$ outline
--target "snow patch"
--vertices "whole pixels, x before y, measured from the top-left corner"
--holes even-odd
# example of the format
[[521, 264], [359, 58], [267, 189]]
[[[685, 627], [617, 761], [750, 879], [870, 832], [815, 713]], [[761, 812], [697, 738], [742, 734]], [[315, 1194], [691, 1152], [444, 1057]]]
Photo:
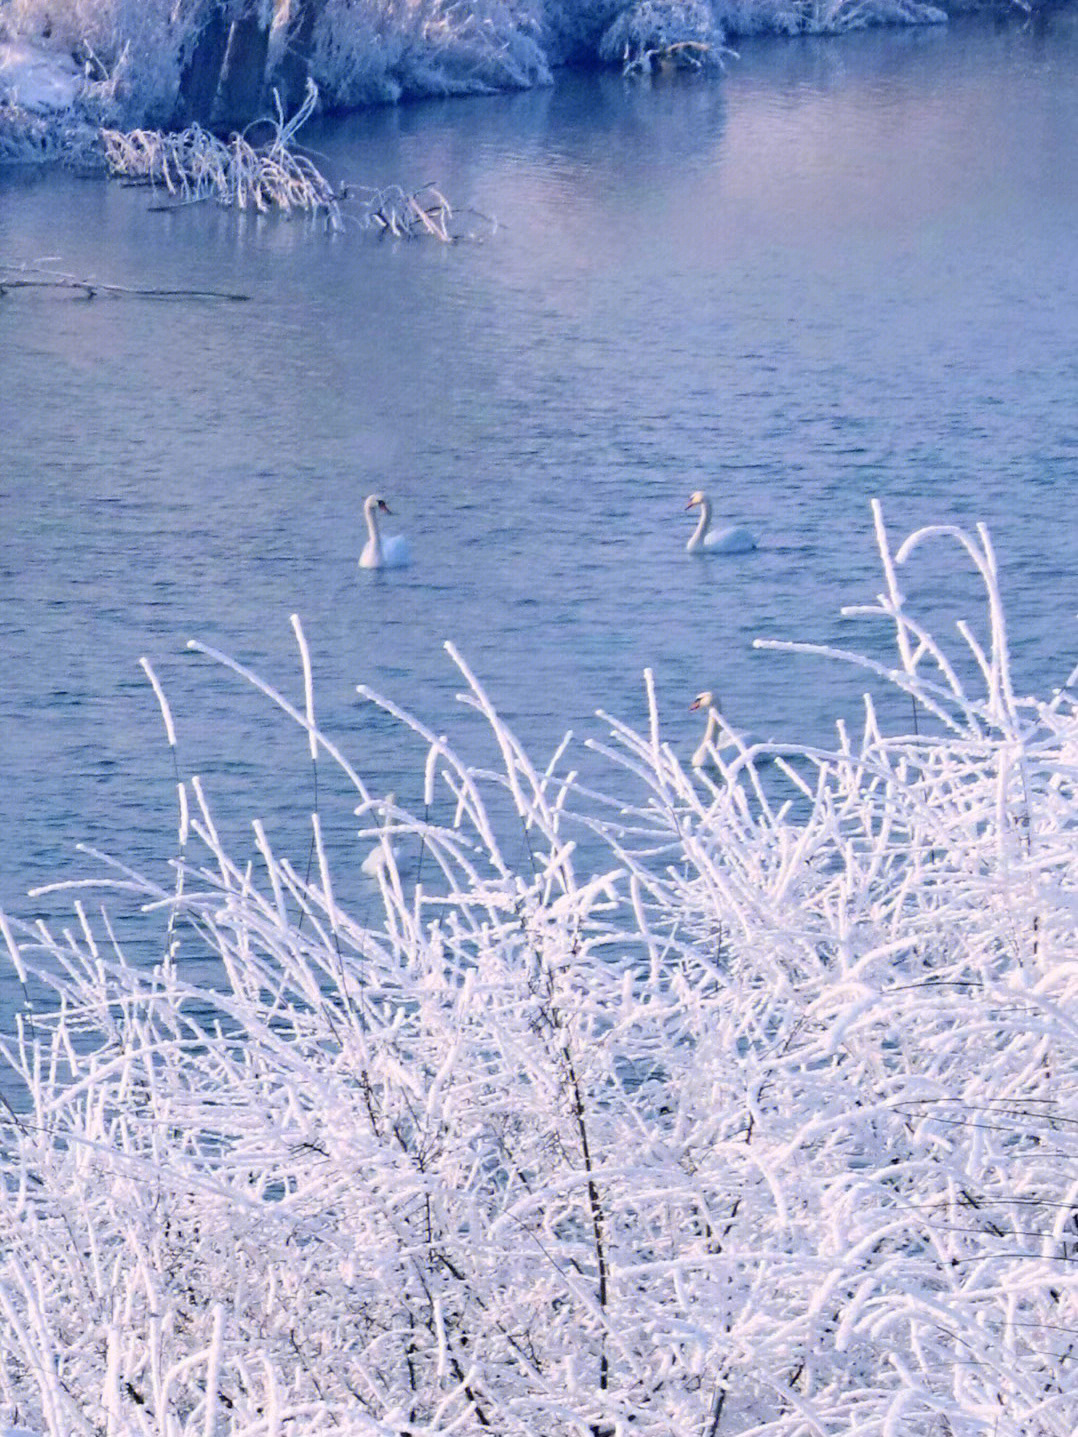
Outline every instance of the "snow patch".
[[8, 105], [39, 115], [68, 111], [85, 92], [85, 76], [70, 55], [61, 51], [23, 41], [0, 43], [0, 105]]

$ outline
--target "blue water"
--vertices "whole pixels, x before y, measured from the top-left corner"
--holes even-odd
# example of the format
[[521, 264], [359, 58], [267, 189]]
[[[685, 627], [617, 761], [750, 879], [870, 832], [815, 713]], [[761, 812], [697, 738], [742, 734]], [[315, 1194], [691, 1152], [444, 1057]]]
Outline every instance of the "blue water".
[[[441, 645], [452, 638], [540, 760], [565, 731], [602, 736], [596, 707], [643, 722], [642, 669], [655, 669], [670, 741], [688, 755], [700, 732], [688, 701], [711, 686], [734, 722], [777, 737], [827, 742], [836, 717], [856, 715], [866, 676], [825, 663], [752, 651], [755, 636], [816, 640], [887, 653], [882, 627], [840, 619], [841, 604], [870, 601], [881, 588], [868, 504], [877, 495], [896, 538], [921, 523], [986, 521], [1000, 556], [1018, 687], [1044, 694], [1074, 667], [1077, 605], [1078, 175], [1078, 26], [1066, 11], [1038, 28], [973, 22], [921, 31], [745, 44], [722, 78], [626, 83], [616, 76], [562, 75], [553, 90], [379, 111], [323, 124], [310, 138], [330, 174], [357, 184], [436, 182], [453, 203], [497, 220], [454, 248], [379, 240], [197, 206], [178, 214], [150, 213], [146, 192], [57, 173], [0, 174], [0, 256], [128, 285], [244, 290], [248, 303], [116, 301], [18, 293], [0, 299], [0, 659], [0, 906], [25, 918], [50, 909], [29, 887], [98, 870], [74, 845], [86, 840], [160, 876], [175, 847], [173, 770], [158, 711], [137, 659], [149, 656], [175, 708], [181, 766], [200, 774], [240, 855], [254, 816], [302, 863], [313, 782], [302, 736], [240, 682], [184, 650], [190, 636], [224, 648], [301, 702], [302, 683], [288, 616], [300, 613], [313, 650], [319, 717], [376, 789], [416, 797], [422, 748], [355, 697], [360, 681], [390, 695], [486, 758], [480, 728], [453, 702], [461, 684]], [[908, 595], [943, 623], [979, 615], [976, 586], [951, 549], [937, 544], [905, 576]], [[710, 490], [720, 514], [756, 530], [759, 552], [732, 560], [690, 560], [685, 502], [694, 488]], [[363, 497], [383, 492], [416, 557], [409, 571], [359, 572]], [[322, 769], [319, 803], [346, 868], [354, 827], [344, 789]], [[909, 711], [883, 696], [884, 716], [904, 727]]]

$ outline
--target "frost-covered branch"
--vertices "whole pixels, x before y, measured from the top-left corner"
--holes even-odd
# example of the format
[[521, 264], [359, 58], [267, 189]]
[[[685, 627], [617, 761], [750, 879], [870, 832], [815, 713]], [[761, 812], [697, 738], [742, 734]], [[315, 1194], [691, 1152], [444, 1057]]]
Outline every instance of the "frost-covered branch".
[[385, 188], [361, 191], [360, 222], [363, 228], [398, 238], [432, 237], [444, 243], [451, 243], [455, 237], [452, 207], [445, 197], [433, 184], [411, 194], [396, 184]]
[[[577, 782], [568, 743], [545, 765], [532, 761], [460, 655], [465, 702], [487, 720], [493, 762], [466, 762], [439, 727], [364, 689], [362, 695], [408, 726], [425, 753], [422, 813], [377, 795], [315, 720], [312, 673], [300, 627], [302, 700], [257, 687], [295, 720], [302, 755], [337, 765], [354, 792], [362, 842], [381, 849], [362, 904], [350, 903], [364, 849], [330, 853], [316, 812], [309, 858], [289, 859], [256, 822], [249, 854], [225, 850], [203, 785], [182, 776], [177, 875], [158, 882], [102, 858], [101, 884], [73, 886], [74, 921], [62, 931], [0, 918], [0, 939], [29, 998], [3, 1048], [10, 1105], [0, 1117], [0, 1416], [44, 1433], [319, 1434], [678, 1437], [933, 1434], [1068, 1437], [1078, 1428], [1078, 716], [1073, 688], [1039, 701], [1014, 692], [996, 569], [987, 535], [925, 529], [895, 549], [876, 515], [885, 588], [871, 611], [895, 629], [894, 667], [858, 658], [874, 686], [891, 680], [916, 700], [925, 732], [886, 734], [870, 699], [860, 734], [840, 730], [834, 750], [785, 748], [765, 772], [758, 746], [721, 747], [699, 774], [666, 742], [653, 683], [644, 733], [612, 718], [594, 745], [608, 766], [602, 788]], [[947, 542], [984, 582], [985, 611], [952, 653], [903, 599], [898, 575], [919, 544]], [[126, 952], [115, 910], [131, 902], [138, 947]], [[157, 686], [173, 755], [184, 738]]]
[[223, 141], [196, 124], [180, 132], [102, 129], [101, 136], [110, 173], [163, 188], [180, 203], [212, 198], [240, 209], [252, 208], [260, 212], [296, 210], [323, 217], [331, 230], [342, 227], [340, 196], [308, 157], [293, 151], [291, 142], [318, 102], [317, 89], [309, 82], [305, 101], [295, 115], [286, 120], [278, 102], [276, 118], [258, 122], [271, 128], [271, 140], [255, 146], [240, 132]]

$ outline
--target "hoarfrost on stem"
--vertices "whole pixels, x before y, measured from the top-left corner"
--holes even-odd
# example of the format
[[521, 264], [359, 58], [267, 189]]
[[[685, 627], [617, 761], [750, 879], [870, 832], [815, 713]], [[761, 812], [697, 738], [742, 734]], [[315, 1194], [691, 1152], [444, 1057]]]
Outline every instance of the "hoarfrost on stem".
[[[3, 940], [21, 977], [51, 987], [56, 1001], [25, 1012], [3, 1052], [23, 1094], [4, 1117], [0, 1205], [0, 1413], [43, 1432], [448, 1434], [493, 1431], [513, 1437], [888, 1433], [1068, 1437], [1078, 1428], [1078, 844], [1078, 716], [1071, 688], [1039, 701], [1013, 693], [995, 561], [986, 532], [920, 531], [895, 552], [876, 513], [885, 589], [870, 611], [895, 626], [894, 664], [845, 655], [909, 693], [919, 717], [912, 733], [886, 735], [869, 700], [860, 736], [841, 731], [834, 752], [784, 749], [771, 766], [799, 801], [791, 806], [743, 749], [696, 775], [665, 742], [651, 678], [646, 733], [612, 719], [596, 746], [612, 766], [604, 793], [577, 786], [567, 744], [545, 767], [533, 764], [459, 655], [468, 702], [488, 719], [498, 769], [475, 769], [434, 728], [370, 693], [427, 747], [423, 817], [373, 794], [316, 720], [303, 631], [304, 698], [296, 705], [218, 655], [293, 716], [316, 762], [337, 762], [354, 785], [366, 840], [384, 843], [378, 920], [361, 919], [337, 899], [318, 815], [306, 876], [255, 825], [255, 861], [226, 853], [198, 780], [184, 780], [176, 874], [165, 886], [113, 864], [102, 884], [133, 895], [160, 922], [161, 963], [150, 973], [128, 961], [104, 910], [93, 920], [78, 889], [75, 924], [61, 934], [3, 919]], [[897, 575], [920, 543], [955, 541], [985, 582], [984, 632], [959, 634], [979, 681], [907, 610]], [[524, 866], [510, 862], [494, 815], [508, 799], [528, 839]], [[584, 872], [574, 844], [584, 833], [607, 857]], [[190, 977], [208, 954], [221, 977], [212, 987]], [[394, 859], [399, 845], [419, 856], [407, 881]]]

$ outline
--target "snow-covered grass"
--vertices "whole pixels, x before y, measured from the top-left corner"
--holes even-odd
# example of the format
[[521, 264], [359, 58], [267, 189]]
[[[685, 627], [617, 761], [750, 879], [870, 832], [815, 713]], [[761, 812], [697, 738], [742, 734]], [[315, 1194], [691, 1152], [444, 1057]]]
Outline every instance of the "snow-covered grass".
[[42, 161], [73, 158], [84, 149], [91, 130], [79, 112], [85, 89], [85, 78], [69, 54], [52, 45], [7, 40], [2, 22], [3, 10], [0, 5], [0, 162]]
[[309, 81], [305, 100], [294, 116], [286, 120], [278, 105], [277, 117], [259, 126], [270, 130], [271, 138], [256, 147], [245, 134], [234, 134], [225, 142], [195, 124], [179, 132], [101, 130], [101, 139], [110, 173], [159, 186], [179, 202], [193, 202], [208, 198], [241, 209], [305, 213], [323, 218], [330, 229], [342, 228], [340, 196], [311, 160], [292, 148], [295, 136], [317, 104], [317, 88]]
[[[1078, 1427], [1078, 718], [1073, 687], [1036, 700], [1013, 693], [994, 558], [987, 534], [923, 529], [894, 552], [876, 513], [885, 588], [868, 613], [894, 626], [894, 667], [859, 662], [911, 695], [918, 718], [910, 734], [885, 735], [868, 703], [863, 733], [771, 765], [766, 788], [746, 749], [701, 777], [664, 743], [655, 693], [645, 733], [608, 718], [593, 745], [610, 766], [602, 792], [578, 786], [568, 744], [540, 768], [523, 751], [460, 656], [465, 702], [486, 718], [496, 763], [484, 770], [462, 760], [440, 731], [361, 688], [427, 745], [422, 815], [374, 793], [317, 723], [310, 665], [297, 619], [303, 698], [295, 704], [215, 654], [293, 716], [316, 764], [336, 763], [354, 785], [363, 846], [331, 859], [316, 813], [311, 854], [288, 860], [256, 822], [251, 858], [226, 853], [199, 781], [181, 780], [178, 858], [167, 885], [106, 865], [101, 892], [77, 887], [74, 923], [60, 932], [3, 919], [5, 947], [28, 993], [48, 987], [9, 1043], [0, 1191], [0, 1417], [51, 1434], [479, 1434], [543, 1437], [1071, 1436]], [[948, 654], [907, 610], [898, 584], [905, 557], [925, 543], [948, 543], [984, 576], [985, 612]], [[144, 905], [160, 956], [152, 970], [129, 961], [98, 898]], [[333, 884], [378, 839], [377, 914], [348, 911]], [[582, 836], [606, 858], [583, 868], [574, 845]], [[174, 753], [179, 750], [166, 696], [154, 679]]]

